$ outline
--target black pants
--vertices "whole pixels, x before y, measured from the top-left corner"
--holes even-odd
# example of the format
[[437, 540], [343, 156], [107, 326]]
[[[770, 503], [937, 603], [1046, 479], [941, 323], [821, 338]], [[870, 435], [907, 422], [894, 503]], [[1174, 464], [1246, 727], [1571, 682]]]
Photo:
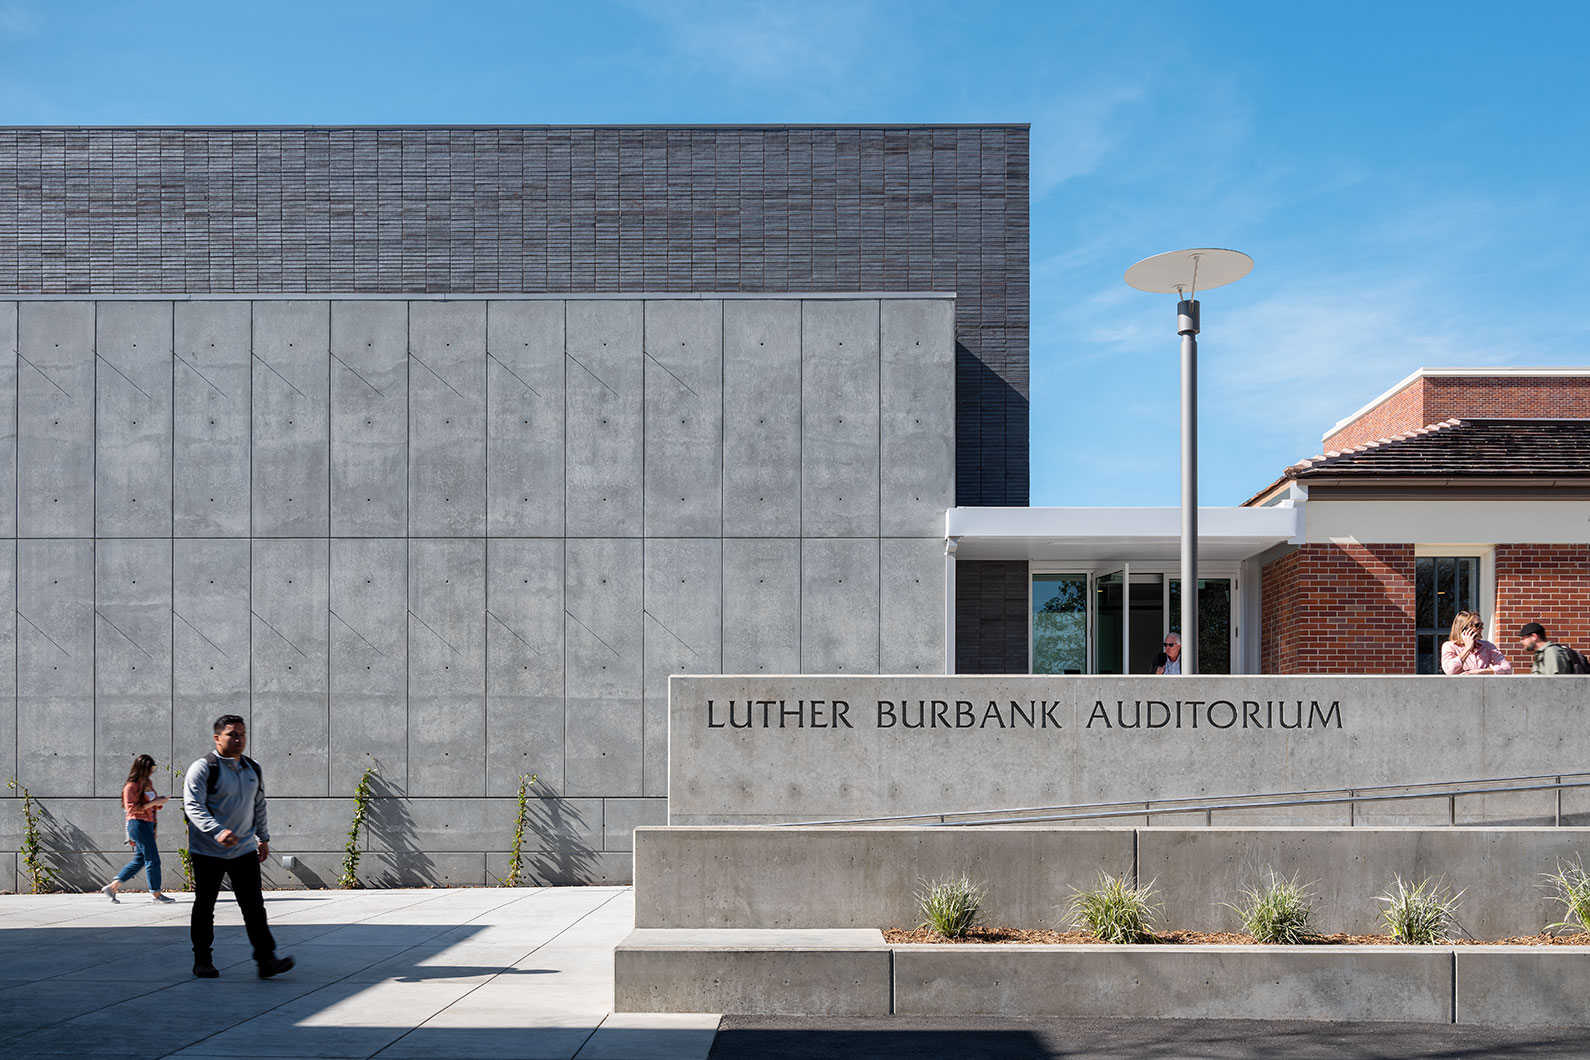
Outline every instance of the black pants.
[[256, 852], [251, 851], [237, 857], [223, 858], [192, 854], [195, 895], [191, 918], [190, 931], [196, 964], [212, 963], [212, 947], [214, 936], [214, 910], [223, 877], [228, 878], [243, 916], [254, 959], [259, 963], [275, 958], [275, 943], [268, 926], [263, 902], [260, 865]]

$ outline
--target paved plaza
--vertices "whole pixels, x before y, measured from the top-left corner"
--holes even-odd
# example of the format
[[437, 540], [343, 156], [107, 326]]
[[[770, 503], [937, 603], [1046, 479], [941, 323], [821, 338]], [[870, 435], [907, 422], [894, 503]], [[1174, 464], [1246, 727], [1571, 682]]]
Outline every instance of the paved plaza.
[[179, 893], [177, 905], [155, 906], [144, 893], [128, 894], [115, 906], [98, 894], [0, 896], [0, 1055], [9, 1060], [51, 1057], [128, 1060], [282, 1057], [550, 1060], [692, 1060], [708, 1056], [719, 1020], [716, 1015], [613, 1015], [613, 946], [633, 929], [633, 896], [628, 888], [586, 888], [266, 892], [267, 907], [280, 952], [296, 956], [298, 967], [276, 980], [258, 980], [235, 903], [224, 893], [217, 909], [216, 980], [195, 980], [188, 937], [189, 895]]

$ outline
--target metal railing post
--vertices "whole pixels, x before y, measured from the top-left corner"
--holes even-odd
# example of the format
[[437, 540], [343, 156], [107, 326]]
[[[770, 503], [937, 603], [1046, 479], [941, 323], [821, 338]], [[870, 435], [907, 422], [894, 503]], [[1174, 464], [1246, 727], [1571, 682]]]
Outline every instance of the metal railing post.
[[1449, 808], [1449, 826], [1456, 826], [1456, 794], [1448, 796]]
[[1556, 779], [1557, 786], [1555, 790], [1555, 820], [1554, 825], [1561, 828], [1562, 820], [1562, 777], [1558, 776]]

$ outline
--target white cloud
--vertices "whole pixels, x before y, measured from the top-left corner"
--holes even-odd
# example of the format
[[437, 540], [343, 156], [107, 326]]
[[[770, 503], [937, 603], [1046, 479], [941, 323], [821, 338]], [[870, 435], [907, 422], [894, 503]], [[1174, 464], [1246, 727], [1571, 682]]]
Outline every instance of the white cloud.
[[29, 35], [36, 33], [40, 26], [42, 20], [36, 12], [20, 4], [9, 4], [0, 7], [0, 34]]
[[1033, 199], [1040, 199], [1067, 181], [1095, 171], [1124, 138], [1122, 110], [1144, 100], [1146, 93], [1142, 88], [1125, 86], [1079, 93], [1053, 104], [1034, 120], [1031, 153]]
[[635, 6], [635, 10], [660, 24], [674, 49], [698, 67], [728, 73], [756, 81], [773, 82], [798, 77], [835, 78], [850, 71], [872, 34], [873, 12], [871, 4], [855, 2], [774, 3], [769, 0], [726, 6], [689, 0]]

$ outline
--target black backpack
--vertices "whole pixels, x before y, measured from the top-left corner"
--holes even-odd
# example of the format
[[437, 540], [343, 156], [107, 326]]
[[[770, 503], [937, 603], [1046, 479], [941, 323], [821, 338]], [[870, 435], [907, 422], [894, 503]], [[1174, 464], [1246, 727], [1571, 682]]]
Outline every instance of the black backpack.
[[1566, 654], [1569, 668], [1567, 672], [1576, 675], [1590, 675], [1590, 662], [1584, 654], [1566, 645], [1560, 645]]
[[[217, 791], [219, 755], [212, 751], [205, 755], [204, 759], [209, 767], [207, 773], [207, 795], [212, 795]], [[253, 760], [244, 754], [240, 759], [254, 771], [261, 791], [263, 791], [263, 777], [261, 767]]]

